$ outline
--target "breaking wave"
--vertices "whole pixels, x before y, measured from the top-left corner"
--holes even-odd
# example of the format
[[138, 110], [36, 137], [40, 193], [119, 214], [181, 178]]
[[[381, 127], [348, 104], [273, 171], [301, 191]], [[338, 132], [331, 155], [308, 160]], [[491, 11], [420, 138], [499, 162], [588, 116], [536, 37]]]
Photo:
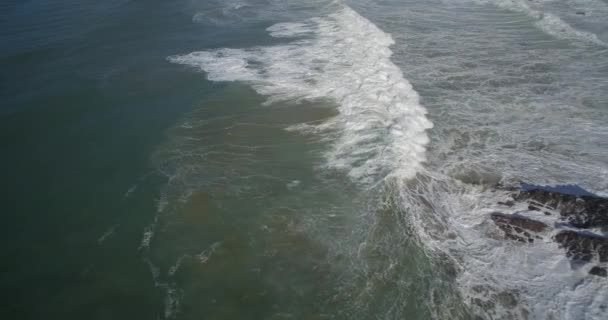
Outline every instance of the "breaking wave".
[[[585, 268], [573, 271], [568, 260], [554, 242], [548, 241], [522, 245], [510, 243], [498, 238], [499, 230], [489, 222], [488, 216], [508, 193], [489, 189], [484, 185], [463, 183], [439, 170], [425, 169], [426, 145], [430, 142], [426, 131], [433, 126], [420, 103], [418, 95], [391, 59], [393, 38], [346, 5], [334, 14], [297, 23], [278, 23], [266, 29], [272, 37], [287, 40], [283, 44], [242, 49], [222, 48], [168, 57], [169, 61], [190, 66], [205, 72], [210, 81], [239, 81], [247, 83], [260, 94], [267, 97], [267, 104], [282, 102], [302, 108], [307, 101], [327, 101], [329, 105], [337, 107], [338, 114], [322, 122], [306, 123], [290, 126], [288, 130], [324, 137], [331, 144], [325, 154], [325, 167], [344, 171], [355, 181], [367, 186], [374, 186], [384, 182], [393, 196], [398, 200], [419, 243], [432, 259], [448, 259], [458, 270], [456, 279], [462, 299], [477, 314], [494, 319], [601, 318], [606, 298], [606, 284], [589, 279]], [[594, 35], [572, 28], [556, 16], [543, 13], [517, 1], [504, 1], [499, 6], [523, 13], [538, 19], [537, 26], [555, 37], [583, 39], [600, 45], [606, 45]], [[504, 212], [511, 210], [521, 212], [524, 208], [515, 207], [511, 209], [498, 208]]]
[[273, 46], [242, 49], [223, 49], [195, 52], [189, 54], [169, 57], [170, 61], [195, 67], [206, 72], [210, 81], [243, 81], [249, 83], [258, 93], [268, 97], [268, 103], [326, 100], [337, 105], [339, 115], [319, 124], [304, 123], [287, 129], [318, 134], [332, 138], [333, 146], [326, 154], [328, 167], [347, 171], [350, 177], [361, 182], [374, 184], [389, 176], [411, 178], [420, 170], [425, 159], [425, 146], [429, 140], [425, 131], [433, 126], [425, 116], [426, 111], [419, 103], [419, 97], [400, 70], [391, 60], [393, 39], [369, 21], [348, 7], [344, 7], [325, 18], [315, 18], [299, 23], [278, 23], [267, 29], [272, 37], [293, 39], [290, 43]]

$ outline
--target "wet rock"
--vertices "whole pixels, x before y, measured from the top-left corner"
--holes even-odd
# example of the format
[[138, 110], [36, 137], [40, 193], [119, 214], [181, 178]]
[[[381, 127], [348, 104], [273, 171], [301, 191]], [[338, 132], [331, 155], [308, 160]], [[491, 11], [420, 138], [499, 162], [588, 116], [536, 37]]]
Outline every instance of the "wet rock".
[[595, 256], [601, 262], [608, 262], [608, 238], [592, 234], [569, 230], [558, 232], [554, 239], [555, 241], [560, 244], [561, 247], [566, 249], [566, 256], [573, 260], [578, 260], [586, 262], [591, 261]]
[[603, 277], [608, 277], [608, 271], [604, 268], [598, 266], [594, 266], [589, 272], [589, 274], [598, 276]]
[[[532, 204], [531, 203], [528, 207], [528, 210], [533, 211], [542, 211], [543, 207]], [[551, 215], [551, 213], [547, 211], [543, 211], [543, 214], [547, 215]]]
[[[550, 215], [557, 212], [559, 220], [551, 225], [517, 214], [506, 214], [494, 211], [490, 216], [494, 223], [504, 232], [505, 238], [525, 243], [533, 243], [535, 239], [542, 239], [543, 234], [552, 233], [556, 235], [552, 238], [565, 251], [565, 255], [576, 265], [595, 262], [604, 263], [608, 262], [608, 237], [585, 229], [598, 228], [608, 232], [608, 199], [597, 196], [575, 185], [565, 185], [552, 187], [523, 184], [518, 188], [498, 185], [498, 188], [509, 192], [510, 197], [497, 204], [513, 208], [517, 203], [527, 205], [527, 210]], [[592, 267], [589, 271], [589, 276], [608, 278], [608, 269], [606, 265], [600, 264]], [[510, 305], [510, 297], [505, 295], [503, 304]]]
[[522, 189], [518, 194], [514, 195], [515, 201], [529, 201], [529, 210], [539, 210], [548, 209], [558, 211], [563, 219], [576, 228], [608, 228], [608, 199], [599, 197], [592, 194], [577, 186], [569, 186], [547, 187], [522, 184]]
[[546, 231], [547, 225], [543, 223], [517, 214], [509, 215], [496, 212], [491, 215], [493, 220], [498, 224], [508, 223], [508, 224], [524, 229], [535, 232], [541, 232]]
[[491, 214], [491, 218], [498, 227], [505, 233], [505, 237], [517, 241], [530, 243], [534, 242], [534, 239], [540, 239], [542, 238], [535, 233], [540, 233], [546, 230], [548, 226], [541, 222], [515, 214], [509, 215], [496, 212]]

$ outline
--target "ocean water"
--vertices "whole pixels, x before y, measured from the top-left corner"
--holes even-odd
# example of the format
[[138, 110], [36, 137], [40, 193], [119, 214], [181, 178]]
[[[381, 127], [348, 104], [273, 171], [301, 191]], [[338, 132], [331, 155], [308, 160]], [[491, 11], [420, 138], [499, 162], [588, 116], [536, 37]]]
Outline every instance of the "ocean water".
[[[0, 5], [0, 136], [2, 140], [3, 222], [0, 282], [3, 286], [1, 319], [605, 319], [608, 315], [608, 281], [587, 275], [592, 265], [573, 266], [556, 243], [546, 240], [524, 245], [503, 240], [488, 216], [492, 211], [513, 212], [526, 208], [498, 206], [508, 194], [495, 184], [577, 185], [599, 196], [608, 196], [608, 5], [604, 0], [352, 0], [283, 0], [73, 1], [9, 0]], [[539, 213], [536, 218], [551, 224], [554, 218]]]

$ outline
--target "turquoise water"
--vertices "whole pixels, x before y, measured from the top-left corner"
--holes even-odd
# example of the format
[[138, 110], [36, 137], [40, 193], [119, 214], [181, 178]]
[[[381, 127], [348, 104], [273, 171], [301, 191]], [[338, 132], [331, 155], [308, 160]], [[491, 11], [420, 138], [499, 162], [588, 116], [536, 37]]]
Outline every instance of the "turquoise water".
[[608, 25], [608, 4], [601, 1], [438, 0], [434, 1], [126, 1], [8, 1], [0, 5], [0, 128], [3, 192], [2, 273], [2, 319], [527, 319], [604, 319], [608, 292], [605, 281], [589, 278], [572, 269], [560, 250], [547, 243], [521, 248], [498, 239], [486, 218], [502, 195], [491, 188], [495, 183], [576, 184], [599, 195], [608, 195]]

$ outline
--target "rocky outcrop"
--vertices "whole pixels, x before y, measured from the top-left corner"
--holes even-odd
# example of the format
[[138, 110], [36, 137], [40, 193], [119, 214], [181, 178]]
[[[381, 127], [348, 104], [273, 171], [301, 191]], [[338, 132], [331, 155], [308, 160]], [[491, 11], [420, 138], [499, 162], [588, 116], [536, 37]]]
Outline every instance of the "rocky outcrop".
[[570, 230], [566, 230], [558, 233], [554, 238], [557, 243], [566, 250], [566, 255], [573, 260], [589, 262], [595, 257], [600, 262], [608, 262], [608, 238], [592, 234], [587, 234], [582, 232], [578, 232]]
[[509, 215], [496, 212], [491, 214], [491, 218], [498, 227], [503, 230], [507, 238], [519, 241], [532, 243], [536, 237], [537, 240], [542, 238], [536, 234], [546, 230], [548, 226], [541, 222], [518, 215]]
[[608, 199], [604, 198], [598, 197], [576, 186], [564, 186], [551, 188], [523, 184], [524, 188], [513, 196], [516, 201], [528, 201], [530, 210], [546, 210], [558, 211], [564, 221], [577, 228], [608, 228]]
[[[583, 263], [599, 263], [588, 270], [591, 276], [608, 277], [607, 265], [608, 261], [608, 237], [592, 232], [591, 228], [608, 231], [608, 199], [596, 196], [576, 186], [544, 187], [522, 184], [522, 188], [518, 190], [510, 189], [511, 198], [497, 204], [513, 208], [518, 203], [523, 203], [527, 205], [528, 211], [542, 211], [547, 215], [558, 214], [557, 220], [553, 226], [523, 215], [526, 210], [513, 214], [508, 214], [496, 212], [490, 214], [490, 218], [503, 233], [506, 239], [513, 240], [524, 243], [531, 243], [544, 237], [546, 241], [555, 241], [565, 252], [566, 257], [574, 262]], [[555, 235], [549, 238], [551, 234]]]
[[590, 269], [589, 274], [602, 277], [608, 277], [608, 271], [604, 268], [598, 266], [594, 266], [594, 267]]

